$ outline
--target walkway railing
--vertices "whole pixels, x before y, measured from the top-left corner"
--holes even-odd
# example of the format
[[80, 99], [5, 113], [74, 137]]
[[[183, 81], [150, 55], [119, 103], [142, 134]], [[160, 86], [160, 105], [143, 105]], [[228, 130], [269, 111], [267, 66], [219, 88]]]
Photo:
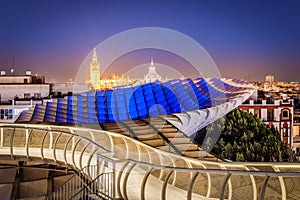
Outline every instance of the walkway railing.
[[[224, 199], [270, 199], [281, 196], [281, 199], [299, 199], [300, 173], [298, 172], [253, 171], [237, 170], [211, 169], [195, 168], [184, 168], [164, 166], [128, 159], [128, 160], [118, 161], [123, 162], [122, 169], [118, 174], [117, 182], [119, 183], [123, 180], [122, 184], [117, 184], [118, 195], [123, 199], [133, 199], [129, 192], [132, 184], [128, 181], [130, 174], [138, 173], [141, 174], [139, 199], [150, 199], [151, 192], [156, 191], [156, 194], [160, 197], [157, 199], [168, 199], [173, 197], [167, 193], [172, 191], [171, 183], [175, 173], [181, 173], [181, 177], [182, 181], [181, 185], [174, 185], [182, 189], [182, 195], [180, 199], [185, 199], [189, 200], [194, 199], [205, 199], [201, 197]], [[197, 187], [202, 184], [206, 185], [206, 181], [200, 182], [196, 179], [209, 175], [207, 174], [214, 175], [219, 183], [218, 185], [214, 185], [215, 192], [209, 195], [208, 191], [204, 191], [208, 195], [197, 195]], [[151, 178], [156, 177], [156, 172], [160, 169], [164, 174], [164, 178], [158, 183], [160, 187], [154, 188], [154, 191], [147, 191], [147, 186], [153, 184]], [[290, 186], [294, 183], [293, 188], [281, 188], [283, 191], [278, 191], [279, 188], [274, 187], [274, 181], [281, 181]], [[244, 181], [244, 186], [239, 188], [234, 188], [234, 181], [230, 181], [230, 179], [238, 179], [240, 181]], [[256, 185], [245, 185], [245, 179], [254, 179]], [[284, 193], [284, 190], [290, 190], [294, 196], [287, 198]], [[205, 189], [209, 190], [213, 190], [212, 185]], [[247, 192], [246, 190], [242, 187], [247, 187]], [[143, 173], [140, 169], [144, 169]], [[175, 195], [178, 194], [178, 189]]]
[[87, 137], [86, 136], [60, 130], [51, 130], [51, 126], [45, 126], [42, 128], [27, 127], [6, 125], [4, 126], [0, 126], [0, 148], [8, 154], [7, 156], [12, 159], [16, 156], [22, 156], [27, 158], [30, 160], [39, 160], [63, 164], [70, 166], [79, 171], [85, 167], [96, 163], [95, 155], [100, 154], [110, 153], [109, 150], [101, 146]]
[[[12, 159], [26, 158], [30, 160], [36, 160], [48, 163], [54, 163], [71, 167], [78, 171], [82, 171], [87, 181], [85, 185], [76, 189], [76, 178], [73, 183], [67, 183], [61, 191], [62, 195], [72, 188], [74, 192], [66, 198], [84, 196], [93, 197], [93, 195], [110, 198], [131, 199], [205, 199], [209, 198], [228, 199], [300, 199], [300, 164], [286, 163], [234, 163], [202, 161], [184, 157], [150, 147], [131, 138], [114, 133], [82, 128], [31, 125], [27, 127], [19, 125], [0, 125], [0, 155]], [[85, 166], [98, 166], [92, 170]], [[60, 198], [58, 191], [56, 196]]]

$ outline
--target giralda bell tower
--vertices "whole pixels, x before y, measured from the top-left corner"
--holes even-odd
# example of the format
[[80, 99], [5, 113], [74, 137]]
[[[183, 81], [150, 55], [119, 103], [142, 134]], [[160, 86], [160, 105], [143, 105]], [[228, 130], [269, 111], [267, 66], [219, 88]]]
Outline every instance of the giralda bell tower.
[[93, 53], [92, 58], [92, 62], [90, 64], [90, 82], [92, 86], [95, 90], [99, 90], [100, 88], [100, 63], [98, 62], [97, 55], [95, 47]]

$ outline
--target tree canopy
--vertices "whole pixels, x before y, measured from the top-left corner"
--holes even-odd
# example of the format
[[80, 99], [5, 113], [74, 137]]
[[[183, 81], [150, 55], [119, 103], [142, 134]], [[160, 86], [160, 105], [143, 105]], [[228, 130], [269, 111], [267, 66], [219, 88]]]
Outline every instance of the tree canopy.
[[[290, 150], [281, 140], [280, 134], [274, 127], [270, 127], [264, 123], [258, 118], [252, 114], [236, 109], [197, 133], [194, 139], [203, 148], [207, 150], [211, 150], [212, 153], [224, 159], [243, 162], [243, 161], [252, 162], [267, 162], [290, 161], [292, 160], [289, 152]], [[221, 134], [217, 141], [213, 142], [219, 135], [221, 130]]]

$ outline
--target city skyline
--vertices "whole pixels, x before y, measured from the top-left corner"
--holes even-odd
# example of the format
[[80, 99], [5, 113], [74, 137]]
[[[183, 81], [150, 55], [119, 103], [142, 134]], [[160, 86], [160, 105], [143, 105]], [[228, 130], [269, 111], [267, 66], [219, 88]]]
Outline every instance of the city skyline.
[[[26, 2], [20, 1], [2, 1], [0, 11], [1, 15], [0, 26], [3, 30], [0, 34], [1, 51], [0, 60], [0, 69], [9, 72], [13, 64], [16, 74], [23, 74], [28, 69], [38, 74], [45, 75], [48, 81], [52, 79], [66, 81], [75, 77], [76, 72], [86, 56], [101, 42], [113, 35], [129, 29], [149, 26], [169, 28], [183, 33], [194, 39], [204, 47], [216, 63], [223, 77], [233, 77], [248, 78], [252, 80], [264, 80], [265, 74], [274, 74], [277, 81], [300, 81], [298, 77], [300, 70], [299, 66], [300, 60], [300, 38], [299, 13], [300, 3], [291, 0], [287, 3], [270, 1], [262, 2], [247, 2], [239, 3], [235, 1], [223, 2], [194, 1], [186, 2], [175, 1], [151, 2], [144, 3], [139, 1], [123, 2], [91, 1], [87, 2], [81, 1], [59, 2], [45, 1], [41, 2], [31, 0]], [[136, 61], [132, 62], [133, 52], [130, 57], [119, 59], [124, 61], [124, 69], [134, 63], [149, 63], [150, 55], [146, 53]], [[172, 65], [169, 55], [154, 53], [154, 62]], [[144, 53], [135, 53], [140, 56]], [[101, 67], [101, 54], [99, 60]], [[119, 67], [121, 62], [116, 62]]]

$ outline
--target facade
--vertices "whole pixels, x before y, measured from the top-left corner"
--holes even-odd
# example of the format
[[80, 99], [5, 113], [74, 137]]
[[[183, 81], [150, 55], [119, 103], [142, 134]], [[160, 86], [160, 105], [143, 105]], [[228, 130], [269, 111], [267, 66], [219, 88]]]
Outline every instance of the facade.
[[75, 94], [79, 94], [83, 92], [88, 92], [89, 90], [89, 88], [88, 83], [51, 83], [50, 86], [50, 96], [55, 97], [69, 96]]
[[93, 89], [95, 90], [99, 90], [100, 88], [100, 65], [98, 61], [97, 56], [96, 50], [95, 47], [93, 53], [92, 58], [92, 62], [90, 64], [90, 83]]
[[266, 82], [270, 83], [268, 84], [273, 84], [275, 81], [274, 75], [268, 74], [270, 75], [267, 75], [265, 79], [266, 79]]
[[300, 110], [298, 109], [294, 109], [294, 136], [300, 137]]
[[30, 71], [26, 71], [26, 75], [6, 75], [6, 71], [1, 71], [0, 82], [0, 122], [12, 122], [16, 120], [16, 119], [22, 111], [27, 110], [31, 107], [36, 104], [42, 104], [42, 98], [48, 98], [50, 91], [50, 85], [45, 83], [45, 78], [41, 76], [32, 76]]
[[262, 90], [266, 92], [279, 92], [279, 88], [277, 87], [275, 83], [275, 79], [273, 75], [270, 74], [265, 77], [265, 82], [264, 82]]
[[156, 68], [153, 62], [153, 60], [151, 57], [151, 64], [150, 64], [148, 73], [147, 76], [146, 74], [144, 78], [146, 83], [154, 82], [157, 81], [161, 81], [161, 76], [156, 72]]
[[32, 76], [30, 71], [26, 71], [26, 75], [8, 75], [3, 71], [1, 71], [0, 82], [0, 103], [7, 103], [12, 100], [15, 99], [39, 99], [44, 98], [49, 96], [50, 88], [49, 84], [45, 84], [45, 77], [41, 76]]
[[22, 83], [25, 84], [33, 82], [32, 81], [32, 77], [30, 76], [15, 76], [5, 75], [1, 75], [0, 78], [0, 84], [11, 83], [20, 83], [18, 84]]
[[46, 100], [36, 100], [30, 99], [32, 100], [13, 100], [12, 99], [11, 104], [0, 104], [0, 122], [11, 123], [15, 121], [19, 116], [21, 112], [29, 110], [29, 109], [35, 105], [39, 104], [43, 104]]
[[300, 124], [298, 123], [294, 123], [293, 130], [294, 136], [299, 137], [300, 135]]
[[[96, 91], [106, 89], [112, 89], [116, 87], [123, 87], [136, 86], [144, 83], [148, 83], [158, 81], [162, 81], [162, 79], [160, 75], [156, 72], [156, 68], [154, 64], [152, 58], [150, 64], [148, 73], [144, 76], [144, 80], [143, 78], [134, 78], [134, 79], [120, 75], [113, 74], [112, 76], [108, 77], [100, 78], [100, 65], [98, 61], [96, 50], [95, 48], [92, 56], [92, 60], [90, 64], [90, 78], [89, 82], [91, 86], [91, 91]], [[53, 86], [53, 92], [56, 92], [54, 88]], [[164, 80], [168, 82], [168, 79]]]
[[9, 100], [18, 99], [32, 99], [30, 98], [39, 99], [44, 98], [49, 96], [50, 88], [49, 84], [0, 84], [0, 95], [1, 103], [5, 103], [11, 101]]
[[282, 141], [286, 144], [290, 145], [291, 147], [293, 144], [293, 109], [294, 105], [293, 104], [293, 100], [275, 100], [271, 102], [267, 102], [267, 100], [263, 100], [260, 102], [254, 102], [253, 100], [249, 100], [251, 101], [244, 103], [238, 107], [242, 110], [253, 114], [254, 114], [264, 122], [270, 126], [274, 125], [273, 126], [277, 128], [281, 136]]

